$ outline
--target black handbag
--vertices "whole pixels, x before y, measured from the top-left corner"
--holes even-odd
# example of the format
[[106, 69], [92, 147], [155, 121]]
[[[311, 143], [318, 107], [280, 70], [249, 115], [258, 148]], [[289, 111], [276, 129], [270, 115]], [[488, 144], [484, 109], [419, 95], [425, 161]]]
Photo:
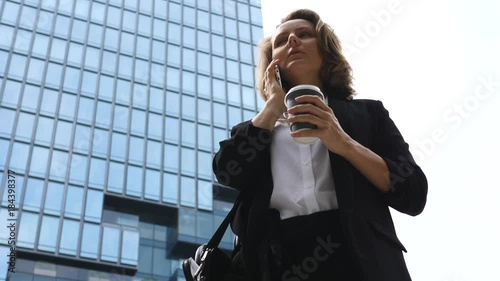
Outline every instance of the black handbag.
[[187, 281], [204, 281], [245, 280], [241, 271], [235, 265], [236, 259], [240, 259], [240, 253], [238, 252], [240, 245], [236, 245], [230, 258], [224, 251], [218, 248], [218, 246], [223, 236], [234, 216], [241, 202], [241, 192], [237, 198], [233, 206], [212, 237], [207, 244], [200, 245], [195, 253], [194, 258], [192, 257], [185, 259], [182, 263], [183, 272]]

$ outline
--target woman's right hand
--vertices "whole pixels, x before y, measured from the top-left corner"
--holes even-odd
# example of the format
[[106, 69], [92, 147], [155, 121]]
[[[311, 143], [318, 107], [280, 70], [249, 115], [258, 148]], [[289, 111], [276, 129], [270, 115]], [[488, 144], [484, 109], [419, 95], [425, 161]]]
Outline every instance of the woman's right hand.
[[285, 93], [278, 81], [275, 72], [275, 66], [279, 64], [279, 59], [273, 59], [266, 69], [264, 79], [265, 79], [264, 88], [264, 93], [266, 97], [266, 105], [269, 105], [271, 109], [280, 115], [287, 110], [284, 101]]
[[266, 102], [263, 108], [252, 120], [252, 124], [257, 127], [264, 128], [272, 131], [276, 122], [281, 115], [286, 111], [286, 107], [284, 101], [285, 93], [283, 89], [280, 85], [276, 78], [274, 70], [275, 66], [280, 61], [277, 59], [273, 59], [265, 71], [264, 82], [264, 93], [266, 97]]

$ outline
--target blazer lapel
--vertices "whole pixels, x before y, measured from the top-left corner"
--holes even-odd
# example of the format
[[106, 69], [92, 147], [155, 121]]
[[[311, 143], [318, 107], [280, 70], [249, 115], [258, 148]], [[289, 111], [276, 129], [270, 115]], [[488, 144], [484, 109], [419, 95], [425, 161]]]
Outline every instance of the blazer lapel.
[[[353, 208], [353, 188], [352, 165], [342, 157], [335, 153], [330, 152], [329, 155], [335, 186], [340, 211], [352, 212]], [[334, 99], [334, 98], [328, 95], [328, 102], [329, 106], [333, 111], [344, 131], [348, 134], [350, 133], [350, 127], [348, 115], [348, 105], [346, 101]]]

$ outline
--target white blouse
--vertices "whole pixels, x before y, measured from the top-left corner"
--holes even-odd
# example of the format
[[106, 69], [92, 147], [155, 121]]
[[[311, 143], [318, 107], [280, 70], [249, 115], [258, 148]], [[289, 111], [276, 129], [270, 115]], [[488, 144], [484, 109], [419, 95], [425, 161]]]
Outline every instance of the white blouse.
[[289, 122], [285, 119], [278, 119], [273, 130], [273, 137], [271, 145], [271, 165], [274, 187], [270, 203], [270, 208], [277, 209], [280, 213], [281, 219], [302, 215], [306, 215], [320, 211], [338, 209], [338, 204], [329, 157], [328, 150], [320, 139], [311, 144], [302, 144], [296, 143], [290, 135]]

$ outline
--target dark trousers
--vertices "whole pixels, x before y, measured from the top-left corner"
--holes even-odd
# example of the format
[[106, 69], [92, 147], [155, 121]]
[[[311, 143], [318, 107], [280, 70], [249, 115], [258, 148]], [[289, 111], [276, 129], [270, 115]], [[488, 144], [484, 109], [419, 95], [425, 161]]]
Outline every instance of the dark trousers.
[[337, 280], [342, 281], [360, 281], [357, 270], [352, 259], [349, 254], [346, 247], [341, 229], [338, 209], [314, 213], [310, 215], [293, 217], [283, 220], [274, 221], [275, 237], [279, 238], [279, 246], [275, 247], [271, 242], [271, 270], [274, 281], [300, 281], [304, 280], [311, 281], [333, 281]]

